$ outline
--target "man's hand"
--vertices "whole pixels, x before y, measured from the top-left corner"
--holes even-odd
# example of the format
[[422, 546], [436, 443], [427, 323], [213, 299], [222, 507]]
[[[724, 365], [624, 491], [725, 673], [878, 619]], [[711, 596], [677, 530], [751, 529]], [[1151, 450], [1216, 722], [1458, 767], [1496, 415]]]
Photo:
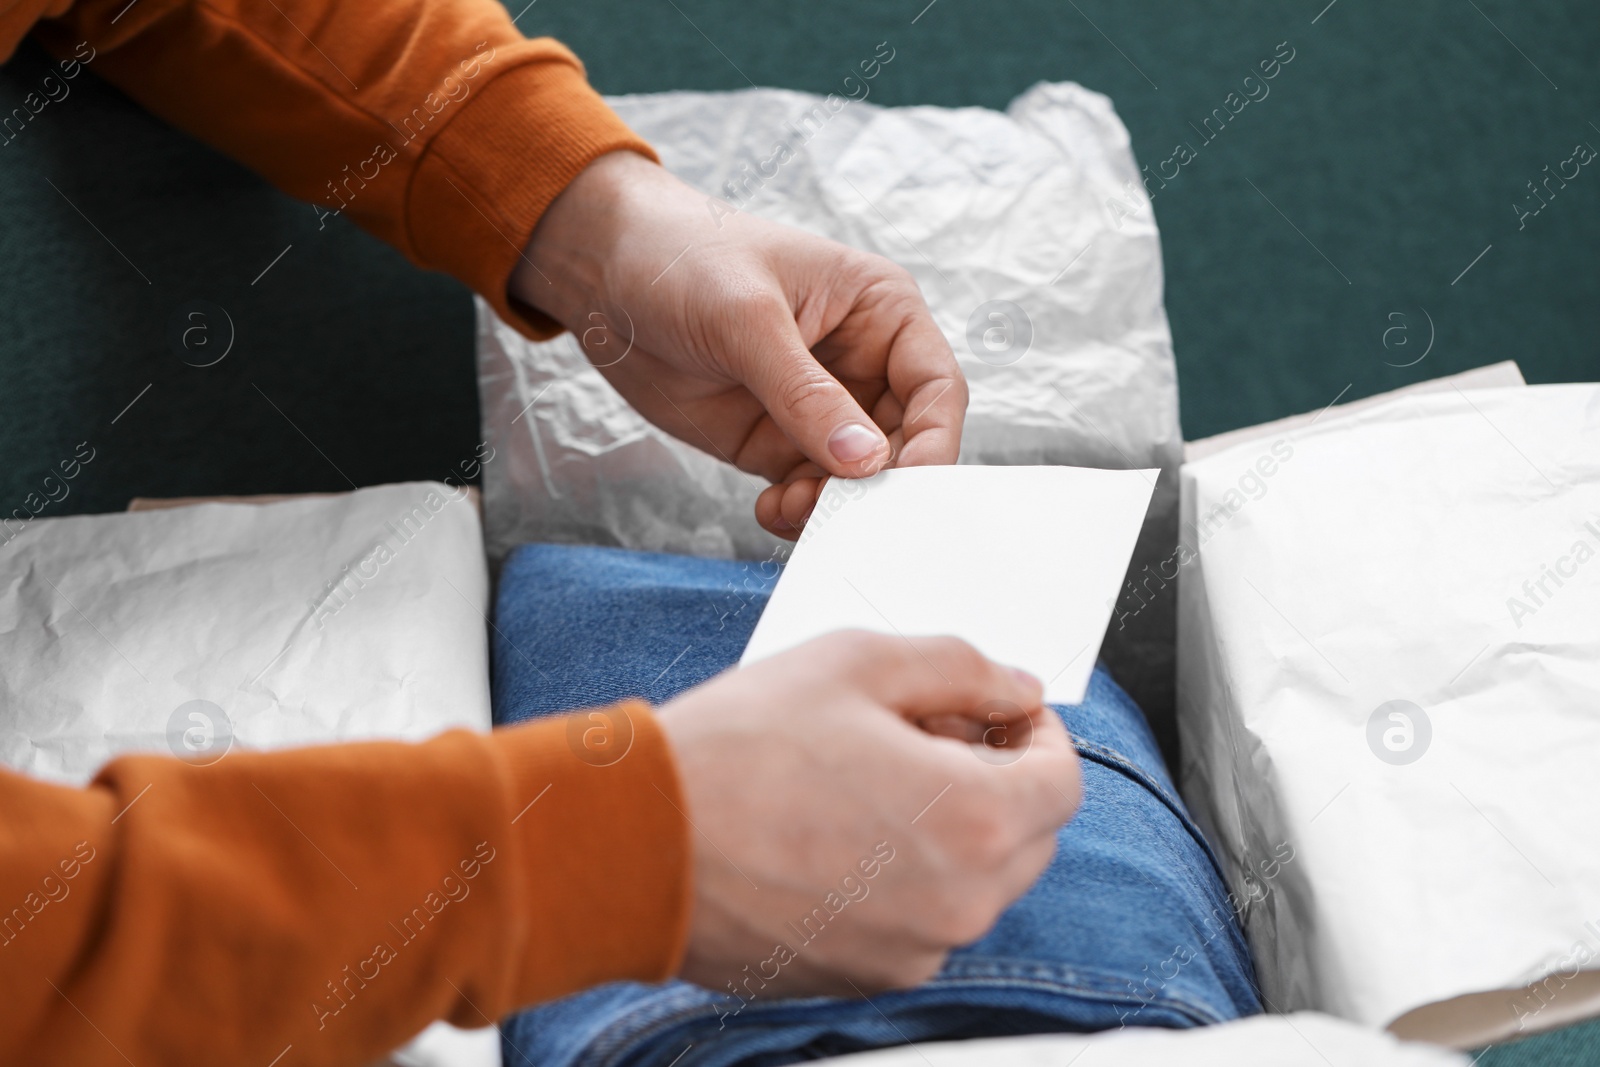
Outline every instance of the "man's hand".
[[882, 258], [742, 213], [695, 191], [641, 155], [623, 152], [602, 156], [582, 172], [546, 210], [509, 285], [512, 297], [549, 314], [572, 330], [595, 365], [630, 404], [664, 431], [774, 483], [757, 499], [757, 519], [771, 532], [793, 538], [816, 503], [824, 476], [861, 477], [886, 467], [956, 462], [968, 390], [954, 357], [908, 272]]
[[1027, 890], [1053, 857], [1057, 829], [1075, 813], [1081, 794], [1077, 757], [1065, 729], [1043, 701], [1038, 680], [989, 661], [963, 641], [841, 632], [719, 677], [663, 706], [658, 717], [676, 756], [695, 838], [695, 903], [684, 977], [718, 991], [734, 990], [739, 996], [866, 992], [914, 985], [936, 974], [949, 949], [982, 937], [1004, 908]]

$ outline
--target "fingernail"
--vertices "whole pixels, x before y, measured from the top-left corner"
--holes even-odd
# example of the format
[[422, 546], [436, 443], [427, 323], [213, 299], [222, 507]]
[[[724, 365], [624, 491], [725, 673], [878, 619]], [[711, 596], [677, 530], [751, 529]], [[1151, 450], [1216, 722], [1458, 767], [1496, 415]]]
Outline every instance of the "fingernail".
[[1042, 684], [1038, 678], [1029, 672], [1013, 667], [1011, 671], [1018, 681], [1026, 687], [1043, 688]]
[[829, 439], [828, 446], [832, 455], [841, 463], [856, 464], [886, 450], [887, 442], [878, 432], [860, 423], [849, 423], [835, 430]]

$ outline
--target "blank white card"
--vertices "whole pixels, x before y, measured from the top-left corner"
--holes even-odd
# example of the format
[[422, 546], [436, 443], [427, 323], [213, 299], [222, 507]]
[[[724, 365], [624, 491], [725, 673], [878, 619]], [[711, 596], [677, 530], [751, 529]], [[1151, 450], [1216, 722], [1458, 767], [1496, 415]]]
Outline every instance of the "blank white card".
[[1026, 670], [1044, 681], [1047, 702], [1074, 705], [1082, 700], [1155, 485], [1157, 470], [1120, 471], [1054, 466], [967, 466], [896, 468], [862, 480], [830, 480], [757, 625], [740, 662], [751, 663], [835, 630], [851, 628], [904, 636], [953, 635], [965, 639], [995, 661]]

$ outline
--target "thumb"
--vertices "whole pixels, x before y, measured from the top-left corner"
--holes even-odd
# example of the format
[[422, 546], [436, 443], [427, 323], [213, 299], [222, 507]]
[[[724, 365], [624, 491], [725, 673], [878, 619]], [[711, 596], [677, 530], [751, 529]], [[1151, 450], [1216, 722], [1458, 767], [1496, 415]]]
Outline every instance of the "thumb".
[[888, 463], [892, 452], [888, 441], [844, 386], [817, 361], [804, 343], [785, 302], [782, 312], [756, 324], [763, 341], [751, 347], [743, 379], [779, 428], [806, 457], [833, 476], [862, 477], [876, 473]]

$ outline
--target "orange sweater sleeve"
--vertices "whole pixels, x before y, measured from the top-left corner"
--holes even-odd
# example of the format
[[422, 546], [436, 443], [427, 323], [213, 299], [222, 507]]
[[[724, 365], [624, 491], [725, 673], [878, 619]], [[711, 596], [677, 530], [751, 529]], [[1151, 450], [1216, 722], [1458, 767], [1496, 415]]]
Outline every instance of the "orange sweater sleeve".
[[425, 267], [450, 273], [487, 298], [503, 317], [531, 336], [549, 336], [560, 326], [532, 309], [508, 304], [506, 283], [543, 210], [592, 159], [621, 148], [656, 157], [593, 92], [575, 55], [553, 39], [525, 39], [497, 0], [268, 0], [0, 0], [0, 59], [9, 54], [24, 28], [43, 14], [35, 34], [60, 56], [93, 54], [89, 66], [150, 110], [260, 173], [282, 190], [311, 203], [321, 226], [342, 213]]
[[149, 755], [115, 759], [86, 789], [65, 788], [0, 771], [0, 1061], [33, 1064], [267, 1064], [300, 1065], [369, 1063], [441, 1018], [466, 1027], [484, 1026], [517, 1007], [611, 979], [661, 980], [677, 970], [690, 908], [689, 845], [671, 752], [646, 706], [619, 705], [634, 726], [634, 742], [623, 758], [603, 768], [580, 759], [561, 718], [481, 735], [457, 731], [422, 744], [362, 743], [270, 753], [234, 752], [207, 768]]

